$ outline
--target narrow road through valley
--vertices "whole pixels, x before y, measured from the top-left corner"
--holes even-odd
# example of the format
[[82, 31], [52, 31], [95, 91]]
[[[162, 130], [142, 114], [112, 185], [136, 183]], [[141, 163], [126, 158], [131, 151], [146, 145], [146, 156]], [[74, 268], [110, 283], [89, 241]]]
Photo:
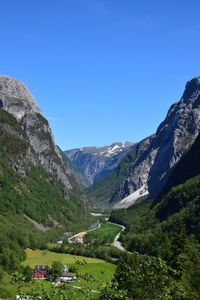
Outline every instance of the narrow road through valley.
[[[114, 241], [111, 245], [117, 248], [122, 251], [126, 251], [126, 249], [124, 248], [119, 240], [121, 233], [125, 230], [125, 226], [117, 224], [118, 223], [107, 222], [107, 223], [115, 225], [122, 228], [122, 229], [115, 237]], [[80, 239], [84, 239], [83, 238], [88, 232], [98, 229], [101, 225], [103, 223], [101, 223], [95, 228], [91, 229], [87, 231], [78, 233], [68, 239], [69, 243], [72, 243], [72, 241], [75, 237], [79, 237]]]
[[126, 251], [126, 249], [124, 248], [119, 240], [121, 233], [125, 230], [125, 226], [110, 222], [107, 223], [111, 224], [121, 227], [122, 229], [116, 236], [112, 245], [117, 248], [123, 251]]
[[71, 243], [72, 243], [72, 240], [76, 237], [78, 237], [82, 239], [88, 232], [95, 230], [101, 226], [101, 223], [99, 223], [97, 227], [86, 231], [85, 232], [81, 232], [76, 234], [69, 238], [68, 237], [68, 242]]

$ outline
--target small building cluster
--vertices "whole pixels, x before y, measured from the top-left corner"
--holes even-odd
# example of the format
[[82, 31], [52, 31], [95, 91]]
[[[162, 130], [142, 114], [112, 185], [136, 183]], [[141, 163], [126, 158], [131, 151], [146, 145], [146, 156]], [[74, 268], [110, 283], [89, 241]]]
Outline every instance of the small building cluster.
[[66, 238], [67, 239], [73, 235], [73, 233], [71, 232], [68, 232], [64, 233], [62, 237], [56, 241], [56, 244], [63, 244], [63, 242]]
[[74, 243], [79, 243], [83, 244], [83, 237], [79, 236], [76, 236], [74, 239]]
[[32, 273], [33, 277], [35, 280], [40, 279], [47, 279], [48, 266], [40, 265], [36, 265]]
[[[49, 267], [44, 265], [36, 265], [32, 273], [33, 277], [33, 279], [38, 280], [38, 279], [42, 279], [44, 280], [49, 279], [48, 273]], [[75, 275], [68, 272], [68, 269], [66, 265], [63, 265], [63, 269], [60, 276], [55, 279], [55, 283], [56, 283], [64, 281], [74, 281], [78, 278]]]
[[57, 277], [55, 281], [56, 283], [61, 282], [69, 281], [73, 282], [71, 281], [76, 281], [77, 278], [76, 275], [66, 272], [63, 272], [60, 277]]

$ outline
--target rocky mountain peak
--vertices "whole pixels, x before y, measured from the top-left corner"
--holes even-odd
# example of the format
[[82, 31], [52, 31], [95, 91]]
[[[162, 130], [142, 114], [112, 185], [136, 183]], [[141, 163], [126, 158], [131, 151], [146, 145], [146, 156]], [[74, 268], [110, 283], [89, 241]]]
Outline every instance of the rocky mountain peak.
[[186, 83], [185, 90], [184, 92], [181, 100], [184, 101], [186, 101], [190, 99], [190, 101], [195, 98], [196, 98], [197, 94], [199, 95], [200, 91], [200, 76], [198, 76], [194, 78]]
[[23, 83], [16, 79], [8, 76], [2, 75], [0, 77], [0, 95], [1, 107], [4, 107], [7, 111], [15, 116], [19, 122], [22, 118], [27, 112], [27, 110], [33, 112], [42, 114], [36, 103], [36, 102], [34, 98], [29, 90]]
[[[117, 208], [122, 207], [126, 207], [134, 203], [134, 202], [138, 197], [138, 191], [140, 196], [148, 194], [153, 198], [157, 196], [167, 181], [175, 164], [177, 164], [182, 156], [194, 142], [200, 131], [200, 75], [187, 82], [183, 95], [180, 100], [171, 106], [164, 121], [159, 126], [155, 134], [151, 139], [148, 146], [137, 158], [137, 160], [130, 162], [130, 173], [113, 194], [110, 200], [112, 203], [121, 200], [116, 206]], [[136, 149], [141, 146], [143, 142], [139, 142]]]
[[[70, 174], [70, 170], [66, 166], [63, 161], [59, 151], [57, 147], [54, 142], [54, 138], [51, 130], [49, 126], [48, 122], [43, 116], [34, 98], [29, 90], [23, 83], [16, 79], [8, 76], [0, 75], [0, 107], [6, 110], [6, 111], [14, 116], [22, 128], [26, 133], [30, 143], [32, 147], [38, 158], [40, 164], [44, 169], [50, 173], [54, 174], [65, 186], [67, 190], [72, 188], [67, 176], [67, 174]], [[37, 164], [29, 152], [29, 157], [25, 158], [32, 161], [32, 163]]]

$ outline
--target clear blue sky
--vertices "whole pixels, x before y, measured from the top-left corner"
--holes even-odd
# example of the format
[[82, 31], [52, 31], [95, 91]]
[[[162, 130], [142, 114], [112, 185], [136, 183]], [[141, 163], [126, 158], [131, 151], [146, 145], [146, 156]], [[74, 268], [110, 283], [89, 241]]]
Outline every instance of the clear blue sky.
[[0, 74], [12, 76], [22, 81], [30, 88], [45, 116], [49, 121], [55, 137], [56, 142], [63, 150], [78, 147], [108, 144], [117, 141], [138, 141], [153, 133], [164, 118], [170, 105], [179, 100], [182, 94], [186, 81], [200, 74], [200, 0], [170, 0], [166, 1], [144, 0], [137, 1], [133, 0], [37, 0], [31, 1], [19, 0], [1, 1], [0, 36], [0, 51], [1, 55]]

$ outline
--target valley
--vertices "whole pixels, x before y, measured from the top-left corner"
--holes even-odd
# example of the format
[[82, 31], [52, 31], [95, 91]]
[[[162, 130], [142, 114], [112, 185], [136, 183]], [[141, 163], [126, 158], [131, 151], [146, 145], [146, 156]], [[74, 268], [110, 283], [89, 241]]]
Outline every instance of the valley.
[[[119, 246], [116, 240], [118, 239], [122, 228], [116, 224], [109, 223], [99, 223], [99, 226], [86, 232], [79, 233], [67, 239], [62, 242], [66, 243], [59, 246], [54, 244], [48, 245], [47, 249], [39, 250], [26, 249], [26, 258], [22, 265], [25, 267], [28, 266], [32, 269], [37, 265], [41, 265], [50, 267], [55, 261], [61, 263], [70, 270], [75, 273], [77, 280], [70, 282], [66, 282], [63, 286], [57, 285], [54, 288], [62, 292], [66, 297], [70, 297], [70, 299], [93, 299], [98, 299], [98, 298], [103, 286], [110, 284], [116, 268], [116, 265], [101, 259], [93, 258], [84, 256], [72, 254], [66, 254], [63, 250], [68, 243], [73, 243], [74, 238], [81, 235], [84, 239], [84, 245], [79, 245], [84, 247], [86, 242], [88, 245], [95, 242], [105, 246], [113, 242], [113, 246], [119, 248]], [[41, 282], [37, 281], [23, 284], [19, 285], [18, 281], [14, 282], [12, 278], [5, 278], [4, 285], [5, 289], [11, 290], [12, 296], [16, 294], [25, 295], [26, 293], [31, 294], [30, 290], [32, 291], [37, 290], [38, 292], [42, 290], [50, 293], [53, 287], [49, 281]], [[65, 253], [59, 253], [61, 248], [63, 249], [60, 251]], [[10, 284], [13, 287], [10, 289]], [[0, 286], [0, 292], [1, 290], [1, 284]]]
[[87, 297], [90, 299], [98, 299], [99, 294], [102, 288], [102, 286], [110, 282], [115, 272], [116, 266], [112, 264], [99, 259], [89, 258], [74, 255], [53, 253], [54, 252], [26, 249], [27, 257], [23, 264], [25, 266], [29, 265], [33, 269], [37, 265], [46, 265], [51, 266], [54, 261], [60, 262], [68, 267], [69, 269], [76, 270], [78, 280], [74, 282], [68, 282], [63, 288], [59, 287], [54, 287], [50, 281], [44, 280], [36, 280], [32, 282], [23, 284], [19, 287], [20, 282], [14, 282], [11, 277], [7, 277], [4, 282], [4, 287], [12, 291], [13, 295], [18, 294], [22, 295], [30, 292], [30, 296], [33, 291], [42, 293], [47, 293], [51, 294], [52, 291], [55, 290], [59, 300], [59, 294], [62, 294], [66, 297], [70, 297], [70, 299], [86, 299]]
[[21, 299], [42, 300], [94, 299], [105, 300], [131, 299], [138, 300], [156, 300], [160, 299], [179, 300], [199, 300], [200, 261], [199, 256], [200, 246], [199, 242], [200, 232], [200, 167], [199, 163], [200, 139], [200, 77], [194, 78], [187, 83], [183, 95], [180, 100], [171, 106], [164, 121], [158, 126], [156, 133], [136, 143], [120, 142], [105, 146], [88, 147], [69, 150], [64, 152], [55, 145], [54, 138], [48, 122], [43, 115], [27, 87], [16, 79], [0, 75], [0, 96], [1, 100], [0, 117], [0, 291], [0, 297], [14, 299], [16, 293]]

